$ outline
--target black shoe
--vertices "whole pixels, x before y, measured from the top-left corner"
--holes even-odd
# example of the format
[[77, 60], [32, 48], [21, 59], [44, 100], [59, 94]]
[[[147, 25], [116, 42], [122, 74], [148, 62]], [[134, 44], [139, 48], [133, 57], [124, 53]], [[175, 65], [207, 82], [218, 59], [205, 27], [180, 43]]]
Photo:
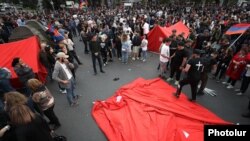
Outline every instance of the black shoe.
[[97, 72], [95, 72], [94, 75], [97, 75]]
[[187, 99], [192, 102], [195, 102], [196, 100], [191, 98]]
[[250, 112], [246, 113], [244, 113], [243, 112], [242, 117], [249, 118], [250, 118]]
[[202, 92], [200, 91], [196, 94], [199, 95], [204, 95], [204, 94], [203, 90]]
[[104, 73], [106, 72], [102, 70], [99, 72]]
[[117, 77], [112, 80], [114, 81], [118, 81], [120, 79]]
[[62, 126], [59, 124], [58, 125], [54, 125], [53, 130], [55, 130], [59, 128], [60, 127]]
[[80, 62], [77, 64], [82, 65], [82, 63]]
[[177, 98], [179, 98], [180, 94], [176, 93], [173, 93], [173, 95]]

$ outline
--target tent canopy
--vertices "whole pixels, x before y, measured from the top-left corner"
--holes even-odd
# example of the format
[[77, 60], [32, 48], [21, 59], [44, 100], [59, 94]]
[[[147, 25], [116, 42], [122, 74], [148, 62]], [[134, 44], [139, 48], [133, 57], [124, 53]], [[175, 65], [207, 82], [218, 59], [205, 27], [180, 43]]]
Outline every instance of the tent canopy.
[[10, 42], [22, 40], [33, 36], [36, 34], [27, 26], [20, 26], [18, 27], [13, 30], [11, 35], [9, 39]]
[[190, 31], [188, 27], [185, 25], [184, 25], [182, 21], [179, 21], [179, 22], [167, 28], [168, 32], [172, 33], [172, 30], [176, 29], [175, 30], [177, 31], [176, 34], [179, 35], [183, 33], [184, 33], [184, 37], [187, 38], [188, 38], [189, 34], [190, 36]]
[[38, 38], [37, 36], [32, 36], [32, 37], [22, 40], [14, 42], [4, 44], [0, 44], [0, 51], [1, 49], [0, 56], [0, 67], [4, 67], [8, 68], [11, 72], [12, 77], [11, 80], [12, 83], [14, 87], [21, 87], [21, 86], [18, 79], [16, 74], [14, 71], [12, 66], [11, 65], [13, 58], [18, 57], [19, 57], [28, 65], [33, 69], [33, 71], [42, 82], [45, 82], [46, 77], [47, 73], [45, 68], [44, 67], [39, 61], [38, 56], [40, 49]]
[[25, 26], [20, 26], [16, 28], [13, 30], [11, 35], [9, 39], [10, 41], [10, 42], [22, 40], [33, 36], [36, 35], [39, 37], [40, 41], [46, 41], [49, 45], [53, 45], [53, 43], [49, 36], [46, 33], [47, 30], [46, 27], [45, 27], [38, 22], [34, 20], [31, 20], [27, 21]]
[[149, 50], [155, 52], [159, 52], [159, 48], [161, 44], [163, 39], [170, 36], [172, 34], [172, 30], [175, 29], [177, 34], [178, 35], [182, 33], [184, 33], [184, 37], [186, 38], [190, 35], [190, 31], [188, 27], [185, 25], [184, 25], [182, 21], [179, 22], [171, 26], [166, 28], [166, 27], [157, 26], [152, 29], [148, 34], [148, 44]]
[[166, 27], [162, 27], [158, 25], [159, 26], [154, 27], [148, 34], [148, 44], [149, 50], [155, 52], [159, 52], [159, 48], [164, 38], [165, 38], [171, 35], [171, 31], [170, 33], [167, 29], [166, 31]]

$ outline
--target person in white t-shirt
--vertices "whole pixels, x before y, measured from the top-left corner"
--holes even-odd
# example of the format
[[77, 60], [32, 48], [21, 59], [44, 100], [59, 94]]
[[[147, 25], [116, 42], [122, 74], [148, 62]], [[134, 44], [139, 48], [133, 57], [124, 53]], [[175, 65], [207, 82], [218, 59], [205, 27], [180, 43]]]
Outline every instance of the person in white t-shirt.
[[79, 60], [78, 56], [75, 51], [74, 48], [74, 43], [73, 42], [68, 36], [69, 33], [65, 33], [64, 36], [65, 38], [64, 43], [66, 44], [69, 51], [75, 59], [79, 65], [82, 65], [81, 61]]
[[171, 44], [171, 40], [168, 38], [164, 39], [166, 41], [163, 41], [163, 43], [165, 42], [165, 44], [162, 44], [160, 52], [160, 73], [159, 77], [164, 78], [166, 78], [165, 74], [166, 70], [166, 66], [169, 61], [170, 57], [170, 53], [169, 46]]
[[149, 33], [149, 28], [150, 30], [149, 25], [146, 21], [147, 20], [144, 20], [142, 28], [143, 28], [143, 34], [146, 35]]
[[141, 47], [142, 51], [141, 59], [144, 63], [146, 61], [147, 53], [148, 43], [147, 36], [145, 35], [143, 35], [143, 39], [141, 43]]

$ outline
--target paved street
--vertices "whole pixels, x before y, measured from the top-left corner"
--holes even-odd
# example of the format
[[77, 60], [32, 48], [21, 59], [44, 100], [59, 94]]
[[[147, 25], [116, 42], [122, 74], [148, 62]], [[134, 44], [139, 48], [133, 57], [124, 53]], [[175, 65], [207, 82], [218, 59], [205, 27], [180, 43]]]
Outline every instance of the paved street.
[[[55, 111], [59, 118], [62, 125], [56, 132], [59, 134], [65, 135], [68, 139], [68, 141], [106, 141], [105, 136], [99, 128], [91, 116], [92, 102], [96, 100], [103, 100], [109, 97], [121, 86], [139, 77], [142, 77], [146, 79], [151, 79], [158, 76], [158, 72], [156, 68], [158, 64], [158, 55], [154, 54], [148, 54], [147, 62], [143, 63], [140, 60], [123, 66], [116, 57], [115, 61], [104, 68], [105, 74], [99, 72], [96, 77], [93, 74], [91, 55], [85, 55], [84, 52], [83, 43], [78, 41], [80, 40], [75, 37], [76, 49], [78, 54], [83, 63], [78, 69], [76, 75], [77, 75], [76, 82], [76, 93], [82, 95], [79, 101], [80, 105], [78, 107], [70, 108], [66, 99], [66, 95], [60, 93], [56, 82], [48, 83], [48, 86], [56, 100]], [[196, 101], [216, 114], [223, 119], [235, 123], [246, 124], [250, 124], [250, 119], [241, 117], [242, 113], [247, 110], [248, 98], [246, 95], [240, 96], [235, 95], [236, 93], [233, 89], [228, 90], [221, 83], [217, 83], [213, 80], [209, 80], [207, 88], [215, 89], [217, 96], [213, 97], [209, 95], [198, 96]], [[190, 97], [190, 86], [185, 86], [183, 90]], [[120, 77], [119, 81], [112, 81], [116, 77]], [[240, 83], [237, 82], [236, 86], [239, 87]], [[248, 88], [247, 94], [250, 94], [250, 90]], [[98, 66], [96, 70], [99, 70]]]

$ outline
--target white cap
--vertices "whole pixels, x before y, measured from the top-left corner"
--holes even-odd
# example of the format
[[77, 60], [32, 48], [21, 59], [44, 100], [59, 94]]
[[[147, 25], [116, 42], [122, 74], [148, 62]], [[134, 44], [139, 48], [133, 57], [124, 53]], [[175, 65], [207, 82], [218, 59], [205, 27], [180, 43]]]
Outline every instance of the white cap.
[[56, 57], [59, 58], [66, 58], [70, 57], [63, 52], [58, 52], [60, 53], [57, 53]]

